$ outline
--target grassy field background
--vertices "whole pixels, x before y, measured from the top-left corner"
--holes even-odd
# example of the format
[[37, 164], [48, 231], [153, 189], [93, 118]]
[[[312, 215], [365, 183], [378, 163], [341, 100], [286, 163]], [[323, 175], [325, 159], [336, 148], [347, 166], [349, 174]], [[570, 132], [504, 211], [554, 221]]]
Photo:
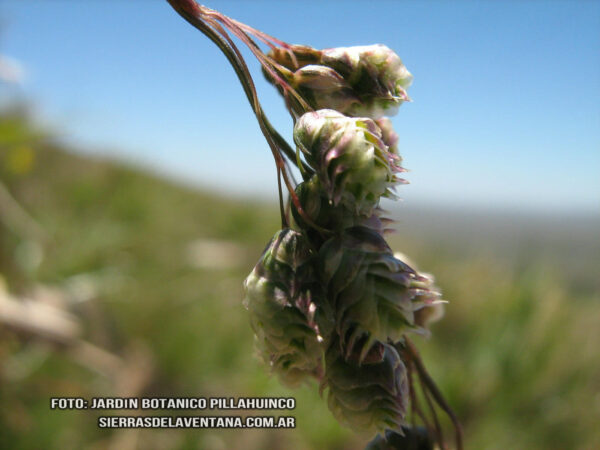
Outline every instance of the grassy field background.
[[[0, 225], [0, 274], [4, 292], [18, 299], [30, 297], [69, 313], [81, 327], [81, 339], [119, 359], [119, 364], [97, 366], [69, 346], [0, 324], [0, 448], [23, 449], [135, 448], [150, 449], [362, 449], [370, 437], [358, 436], [336, 424], [313, 384], [291, 391], [279, 385], [255, 356], [247, 314], [242, 305], [242, 283], [279, 224], [277, 205], [229, 198], [181, 186], [136, 169], [105, 160], [81, 156], [34, 132], [22, 114], [4, 114], [0, 120], [0, 179], [8, 191], [43, 229], [43, 239], [7, 225], [6, 217]], [[434, 326], [432, 339], [414, 338], [430, 371], [463, 422], [468, 449], [600, 449], [600, 235], [600, 220], [591, 216], [536, 216], [402, 208], [392, 210], [398, 232], [389, 238], [394, 249], [406, 253], [421, 270], [433, 273], [449, 304], [444, 319]], [[92, 397], [117, 395], [135, 391], [138, 396], [193, 396], [204, 397], [295, 396], [297, 401], [295, 430], [170, 430], [114, 431], [96, 428], [97, 411], [49, 411], [50, 396]], [[119, 373], [100, 369], [119, 366]]]

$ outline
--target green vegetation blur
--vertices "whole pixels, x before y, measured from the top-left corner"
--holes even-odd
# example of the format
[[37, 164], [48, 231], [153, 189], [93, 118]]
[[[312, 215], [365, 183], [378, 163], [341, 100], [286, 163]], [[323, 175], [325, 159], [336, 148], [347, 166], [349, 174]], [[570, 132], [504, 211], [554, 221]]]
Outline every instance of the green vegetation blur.
[[[0, 116], [0, 449], [362, 449], [369, 440], [337, 425], [314, 383], [293, 391], [282, 387], [253, 352], [253, 332], [242, 304], [242, 283], [280, 223], [277, 205], [233, 199], [184, 187], [137, 169], [71, 151], [31, 126], [24, 111], [12, 110]], [[600, 238], [600, 222], [594, 217], [534, 217], [400, 208], [395, 214], [397, 233], [390, 238], [394, 250], [405, 252], [421, 271], [432, 272], [449, 303], [443, 320], [433, 326], [432, 338], [413, 337], [429, 370], [464, 425], [467, 449], [600, 449]], [[121, 411], [50, 411], [51, 396], [217, 397], [295, 396], [297, 425], [293, 430], [122, 430], [98, 429], [98, 416], [135, 414]], [[155, 411], [154, 415], [213, 414], [209, 411]], [[220, 411], [224, 414], [279, 415], [278, 411]]]

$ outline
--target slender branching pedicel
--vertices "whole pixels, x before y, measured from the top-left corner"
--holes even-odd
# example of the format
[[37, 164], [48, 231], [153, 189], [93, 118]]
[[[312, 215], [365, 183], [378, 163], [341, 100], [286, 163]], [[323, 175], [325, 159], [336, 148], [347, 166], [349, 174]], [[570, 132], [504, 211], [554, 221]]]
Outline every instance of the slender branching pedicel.
[[[398, 138], [388, 117], [396, 113], [402, 103], [409, 100], [407, 90], [413, 78], [398, 56], [384, 44], [319, 50], [303, 45], [291, 45], [190, 0], [168, 0], [177, 12], [216, 44], [234, 68], [275, 160], [282, 229], [275, 234], [245, 282], [244, 305], [248, 311], [260, 355], [284, 384], [292, 387], [316, 378], [330, 410], [339, 422], [358, 431], [378, 435], [367, 448], [448, 448], [437, 415], [438, 408], [447, 413], [455, 426], [456, 448], [462, 448], [462, 434], [459, 422], [434, 383], [409, 336], [413, 334], [429, 334], [428, 325], [443, 315], [443, 302], [431, 276], [422, 274], [393, 254], [384, 237], [391, 222], [379, 207], [382, 198], [396, 198], [395, 187], [405, 181], [398, 176], [403, 170], [397, 146]], [[294, 149], [272, 126], [261, 107], [250, 73], [233, 37], [245, 44], [259, 61], [266, 79], [279, 90], [294, 123]], [[296, 185], [289, 170], [295, 165], [303, 179]], [[258, 44], [269, 47], [265, 53]]]

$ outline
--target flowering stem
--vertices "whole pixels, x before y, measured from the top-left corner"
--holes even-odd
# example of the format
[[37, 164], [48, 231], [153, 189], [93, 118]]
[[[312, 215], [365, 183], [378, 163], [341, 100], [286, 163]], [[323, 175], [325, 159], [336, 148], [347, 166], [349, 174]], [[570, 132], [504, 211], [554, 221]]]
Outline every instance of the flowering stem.
[[[239, 52], [224, 30], [212, 20], [208, 22], [224, 36], [219, 36], [203, 19], [202, 7], [192, 0], [167, 0], [170, 4], [183, 18], [213, 41], [226, 57], [234, 69], [243, 88], [250, 104], [257, 118], [261, 129], [271, 148], [277, 167], [277, 174], [282, 224], [287, 225], [287, 219], [284, 212], [281, 187], [281, 178], [282, 172], [285, 180], [286, 174], [286, 170], [279, 152], [279, 146], [274, 145], [270, 132], [275, 131], [271, 125], [266, 126], [267, 121], [259, 102], [253, 82], [247, 67]], [[277, 133], [280, 142], [284, 139]], [[284, 151], [288, 150], [284, 146]]]
[[[287, 219], [284, 212], [280, 178], [282, 176], [294, 204], [307, 222], [312, 223], [311, 219], [306, 215], [295, 193], [291, 183], [280, 151], [284, 153], [292, 163], [296, 164], [295, 153], [283, 138], [273, 127], [265, 115], [259, 102], [251, 75], [239, 51], [226, 32], [213, 18], [215, 12], [211, 11], [192, 0], [167, 0], [172, 7], [188, 22], [208, 37], [225, 55], [235, 71], [258, 121], [263, 134], [269, 144], [277, 166], [279, 195], [280, 199], [280, 212], [283, 224], [287, 224]], [[246, 35], [246, 39], [237, 34], [251, 49], [256, 56], [258, 51], [255, 43]], [[207, 10], [213, 13], [207, 15]], [[221, 19], [225, 16], [217, 15]]]
[[463, 450], [463, 433], [461, 424], [453, 411], [446, 402], [441, 392], [427, 371], [421, 359], [418, 351], [410, 339], [405, 336], [404, 341], [404, 352], [409, 357], [411, 362], [413, 363], [423, 387], [428, 390], [434, 398], [436, 402], [440, 407], [450, 418], [455, 428], [456, 436], [456, 444], [457, 450]]
[[440, 443], [442, 450], [447, 450], [447, 446], [445, 444], [443, 433], [436, 411], [431, 399], [429, 391], [422, 386], [422, 392], [432, 416], [434, 422], [436, 437]]
[[[403, 181], [396, 176], [402, 169], [396, 147], [397, 137], [388, 122], [376, 122], [382, 112], [391, 111], [406, 99], [404, 88], [413, 79], [398, 56], [384, 45], [318, 50], [303, 46], [292, 46], [191, 0], [166, 0], [184, 19], [208, 37], [224, 54], [236, 73], [275, 161], [282, 228], [276, 235], [245, 283], [246, 295], [244, 303], [260, 326], [254, 329], [265, 346], [263, 356], [273, 364], [282, 344], [291, 345], [285, 330], [290, 320], [288, 313], [303, 312], [309, 329], [315, 316], [324, 324], [326, 343], [330, 339], [339, 340], [340, 348], [323, 348], [319, 327], [301, 338], [308, 347], [277, 366], [280, 374], [289, 381], [312, 374], [322, 378], [321, 387], [329, 385], [329, 407], [341, 422], [363, 426], [362, 412], [373, 416], [372, 428], [385, 429], [402, 426], [410, 396], [413, 420], [420, 418], [441, 449], [446, 450], [437, 408], [444, 410], [456, 428], [456, 449], [462, 450], [462, 430], [459, 422], [426, 370], [416, 349], [408, 337], [396, 343], [397, 352], [391, 350], [392, 338], [400, 336], [402, 324], [420, 325], [403, 311], [404, 319], [382, 316], [378, 322], [370, 318], [379, 308], [379, 297], [390, 297], [384, 280], [396, 280], [398, 276], [411, 277], [411, 308], [439, 295], [432, 283], [395, 258], [390, 264], [389, 247], [382, 236], [386, 231], [379, 204], [381, 197], [394, 198], [393, 187]], [[280, 91], [294, 122], [295, 151], [274, 128], [262, 109], [251, 73], [238, 47], [240, 40], [258, 60], [268, 81]], [[391, 382], [396, 389], [374, 409], [363, 411], [356, 401], [366, 388], [359, 383], [350, 393], [335, 386], [345, 369], [360, 378], [363, 360], [374, 347], [377, 359], [372, 359], [374, 372], [394, 371], [375, 384], [385, 389]], [[374, 295], [358, 295], [342, 285], [342, 278], [351, 278], [352, 287], [361, 287], [374, 273], [382, 280], [368, 284]], [[281, 276], [281, 268], [273, 265], [273, 255], [283, 259], [293, 274], [284, 276], [290, 284], [285, 292], [274, 285]], [[350, 326], [366, 337], [362, 353], [353, 351], [358, 334], [353, 332], [347, 342]], [[266, 320], [272, 308], [280, 309], [282, 298], [290, 308], [275, 319]], [[324, 356], [331, 366], [323, 376], [321, 366], [315, 371], [315, 361]], [[300, 171], [303, 181], [299, 186], [291, 169], [292, 162]], [[427, 411], [419, 406], [416, 384], [420, 387]], [[326, 267], [325, 279], [311, 278], [322, 266]], [[316, 60], [318, 65], [299, 68], [296, 51], [302, 64]], [[298, 374], [288, 370], [292, 362], [301, 364]], [[296, 268], [307, 267], [311, 277], [305, 278]], [[343, 293], [347, 305], [341, 308], [336, 296]], [[347, 363], [351, 356], [358, 359], [358, 369]], [[363, 75], [369, 77], [369, 84], [354, 82]], [[339, 63], [349, 67], [341, 73], [333, 69]], [[294, 229], [290, 229], [290, 210], [293, 204]], [[290, 194], [284, 206], [283, 184]], [[401, 285], [396, 293], [403, 299], [405, 286]], [[271, 48], [270, 53], [264, 53], [259, 44]], [[304, 206], [316, 216], [313, 220], [304, 210]], [[265, 290], [263, 283], [272, 283], [272, 290]], [[332, 291], [337, 284], [342, 292]], [[385, 409], [389, 400], [393, 408]]]

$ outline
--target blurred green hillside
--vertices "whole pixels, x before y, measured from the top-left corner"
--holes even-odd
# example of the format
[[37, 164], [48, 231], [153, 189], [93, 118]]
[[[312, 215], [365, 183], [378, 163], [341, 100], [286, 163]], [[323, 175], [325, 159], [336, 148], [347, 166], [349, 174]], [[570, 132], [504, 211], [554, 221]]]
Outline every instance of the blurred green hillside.
[[[0, 119], [0, 179], [6, 191], [30, 217], [20, 214], [5, 196], [1, 204], [0, 239], [0, 291], [23, 306], [25, 297], [41, 311], [60, 311], [73, 331], [58, 337], [45, 330], [44, 313], [37, 328], [16, 324], [0, 326], [0, 448], [21, 449], [363, 449], [368, 439], [338, 426], [314, 384], [291, 392], [272, 378], [253, 352], [252, 332], [242, 303], [242, 283], [279, 224], [277, 205], [225, 198], [217, 194], [193, 190], [130, 167], [74, 153], [30, 127], [24, 114], [6, 112]], [[449, 302], [444, 320], [433, 326], [432, 339], [414, 338], [430, 371], [463, 422], [468, 449], [600, 449], [600, 278], [600, 222], [594, 217], [537, 217], [405, 209], [395, 211], [398, 233], [390, 237], [394, 249], [406, 253], [421, 270], [433, 273]], [[110, 430], [96, 428], [97, 417], [105, 413], [90, 411], [49, 411], [50, 396], [98, 397], [116, 395], [180, 397], [296, 396], [297, 427], [293, 430]]]

